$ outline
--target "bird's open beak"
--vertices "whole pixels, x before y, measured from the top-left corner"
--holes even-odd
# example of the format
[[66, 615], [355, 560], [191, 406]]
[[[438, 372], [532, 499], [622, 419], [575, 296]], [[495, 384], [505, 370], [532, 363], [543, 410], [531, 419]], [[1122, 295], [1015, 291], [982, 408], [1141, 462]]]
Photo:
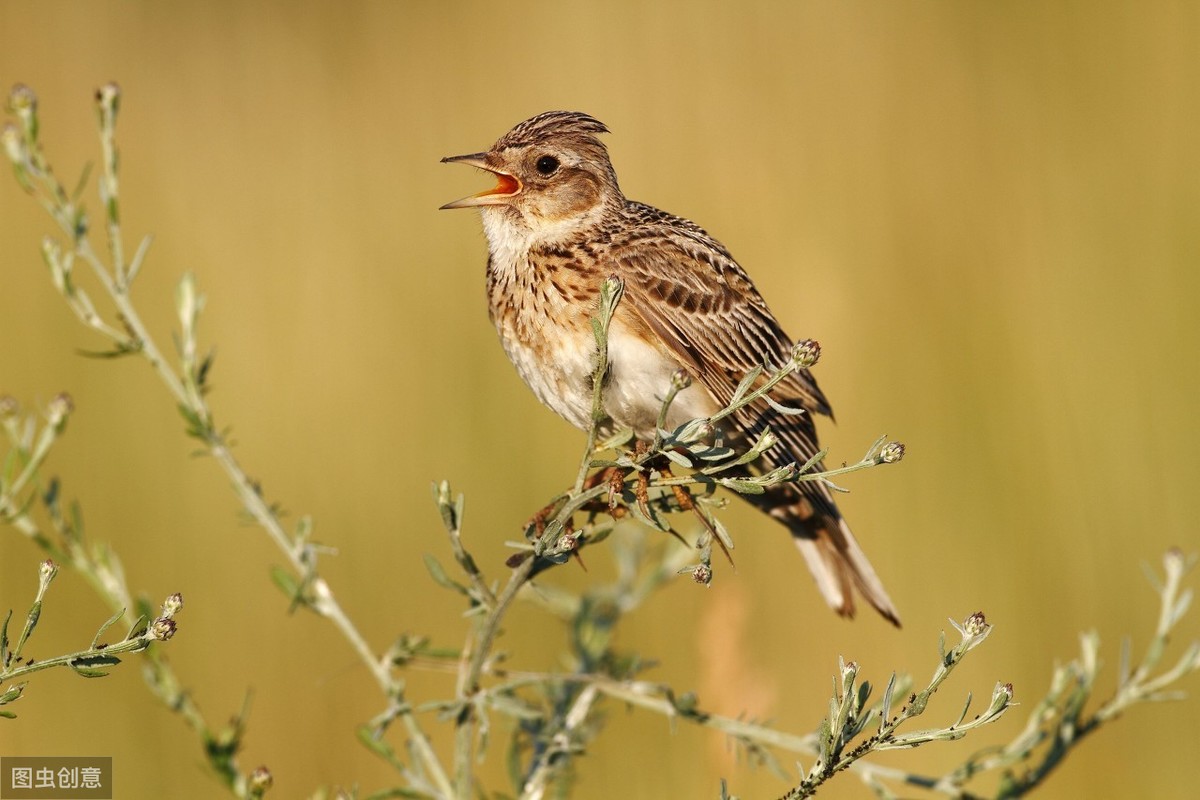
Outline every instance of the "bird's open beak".
[[517, 178], [488, 164], [485, 159], [486, 153], [477, 153], [443, 158], [441, 163], [462, 163], [485, 170], [496, 176], [498, 182], [495, 188], [459, 199], [441, 206], [440, 209], [451, 209], [503, 204], [521, 191], [522, 186]]

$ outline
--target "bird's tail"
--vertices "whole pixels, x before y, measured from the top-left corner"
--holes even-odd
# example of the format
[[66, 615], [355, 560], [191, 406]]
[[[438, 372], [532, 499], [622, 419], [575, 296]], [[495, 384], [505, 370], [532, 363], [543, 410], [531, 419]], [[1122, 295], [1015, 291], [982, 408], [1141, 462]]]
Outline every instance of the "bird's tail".
[[827, 604], [842, 616], [852, 617], [855, 611], [855, 590], [884, 617], [899, 628], [900, 622], [897, 610], [877, 574], [846, 523], [831, 504], [829, 510], [815, 509], [809, 498], [792, 490], [789, 502], [778, 502], [783, 499], [770, 491], [762, 495], [742, 495], [788, 527]]
[[812, 517], [790, 526], [794, 540], [827, 603], [840, 614], [851, 617], [855, 610], [852, 586], [883, 616], [899, 628], [900, 622], [897, 611], [884, 586], [843, 518]]

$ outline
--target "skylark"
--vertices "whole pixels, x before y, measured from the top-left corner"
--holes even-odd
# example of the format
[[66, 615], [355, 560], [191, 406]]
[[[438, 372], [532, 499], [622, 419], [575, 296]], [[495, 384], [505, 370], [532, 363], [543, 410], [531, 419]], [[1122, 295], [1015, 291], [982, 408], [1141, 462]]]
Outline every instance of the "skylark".
[[[632, 428], [639, 438], [651, 439], [673, 374], [682, 367], [694, 380], [671, 405], [668, 430], [694, 418], [708, 417], [728, 404], [740, 380], [757, 365], [786, 363], [793, 345], [746, 274], [723, 245], [694, 223], [624, 197], [606, 149], [597, 136], [609, 130], [595, 118], [579, 112], [551, 111], [519, 123], [485, 152], [442, 159], [481, 168], [497, 177], [495, 188], [446, 204], [443, 208], [479, 208], [488, 244], [487, 285], [490, 315], [507, 354], [538, 399], [575, 426], [586, 430], [591, 422], [591, 376], [596, 345], [590, 325], [603, 279], [614, 274], [624, 281], [626, 291], [611, 323], [609, 341], [610, 368], [603, 395], [604, 409], [616, 426]], [[788, 527], [828, 605], [847, 617], [854, 613], [853, 587], [889, 621], [900, 624], [893, 603], [825, 487], [815, 482], [775, 486], [762, 495], [741, 495]], [[819, 450], [812, 414], [830, 414], [830, 406], [810, 373], [803, 369], [777, 386], [772, 397], [783, 404], [805, 408], [808, 414], [783, 415], [761, 401], [730, 418], [733, 436], [754, 437], [768, 426], [781, 442], [764, 454], [766, 468], [806, 462]]]

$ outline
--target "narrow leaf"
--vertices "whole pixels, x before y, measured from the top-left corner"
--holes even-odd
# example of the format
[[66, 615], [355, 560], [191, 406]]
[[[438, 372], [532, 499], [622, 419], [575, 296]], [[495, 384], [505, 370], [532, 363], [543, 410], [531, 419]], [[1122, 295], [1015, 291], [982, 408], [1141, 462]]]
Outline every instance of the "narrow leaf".
[[754, 383], [762, 374], [764, 370], [761, 365], [756, 367], [747, 374], [738, 385], [728, 405], [732, 406], [736, 405], [749, 390]]
[[682, 454], [672, 449], [666, 449], [663, 452], [669, 460], [686, 468], [692, 468], [693, 462]]
[[126, 609], [121, 609], [106, 621], [97, 631], [91, 643], [91, 649], [96, 649], [98, 643], [102, 634], [110, 627], [123, 617]]
[[764, 394], [763, 398], [774, 411], [789, 416], [798, 416], [807, 413], [805, 409], [801, 408], [796, 408], [785, 406], [771, 398], [769, 394]]
[[469, 594], [466, 587], [450, 578], [436, 558], [429, 554], [424, 554], [423, 559], [425, 565], [431, 576], [437, 583], [445, 588], [451, 589], [465, 595]]
[[892, 672], [883, 694], [881, 705], [881, 717], [879, 731], [881, 735], [885, 727], [889, 722], [891, 714], [891, 708], [894, 691], [896, 687], [896, 673]]

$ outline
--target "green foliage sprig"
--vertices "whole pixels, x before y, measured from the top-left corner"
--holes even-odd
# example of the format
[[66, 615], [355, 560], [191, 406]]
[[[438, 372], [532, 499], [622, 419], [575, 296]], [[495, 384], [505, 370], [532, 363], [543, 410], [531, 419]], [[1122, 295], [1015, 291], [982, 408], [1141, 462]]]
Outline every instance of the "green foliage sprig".
[[68, 654], [35, 660], [31, 657], [22, 658], [25, 649], [41, 618], [47, 591], [59, 568], [52, 560], [44, 560], [39, 567], [37, 592], [18, 637], [10, 642], [9, 627], [13, 612], [9, 610], [0, 626], [0, 717], [15, 718], [17, 714], [5, 707], [23, 696], [27, 682], [17, 682], [33, 673], [57, 667], [68, 668], [84, 678], [106, 677], [108, 669], [121, 663], [121, 655], [144, 651], [155, 641], [165, 642], [174, 636], [177, 626], [174, 618], [183, 605], [182, 597], [176, 593], [166, 599], [159, 615], [151, 621], [139, 616], [120, 640], [111, 643], [100, 641], [105, 632], [125, 616], [124, 608], [120, 610], [101, 625], [87, 648]]

